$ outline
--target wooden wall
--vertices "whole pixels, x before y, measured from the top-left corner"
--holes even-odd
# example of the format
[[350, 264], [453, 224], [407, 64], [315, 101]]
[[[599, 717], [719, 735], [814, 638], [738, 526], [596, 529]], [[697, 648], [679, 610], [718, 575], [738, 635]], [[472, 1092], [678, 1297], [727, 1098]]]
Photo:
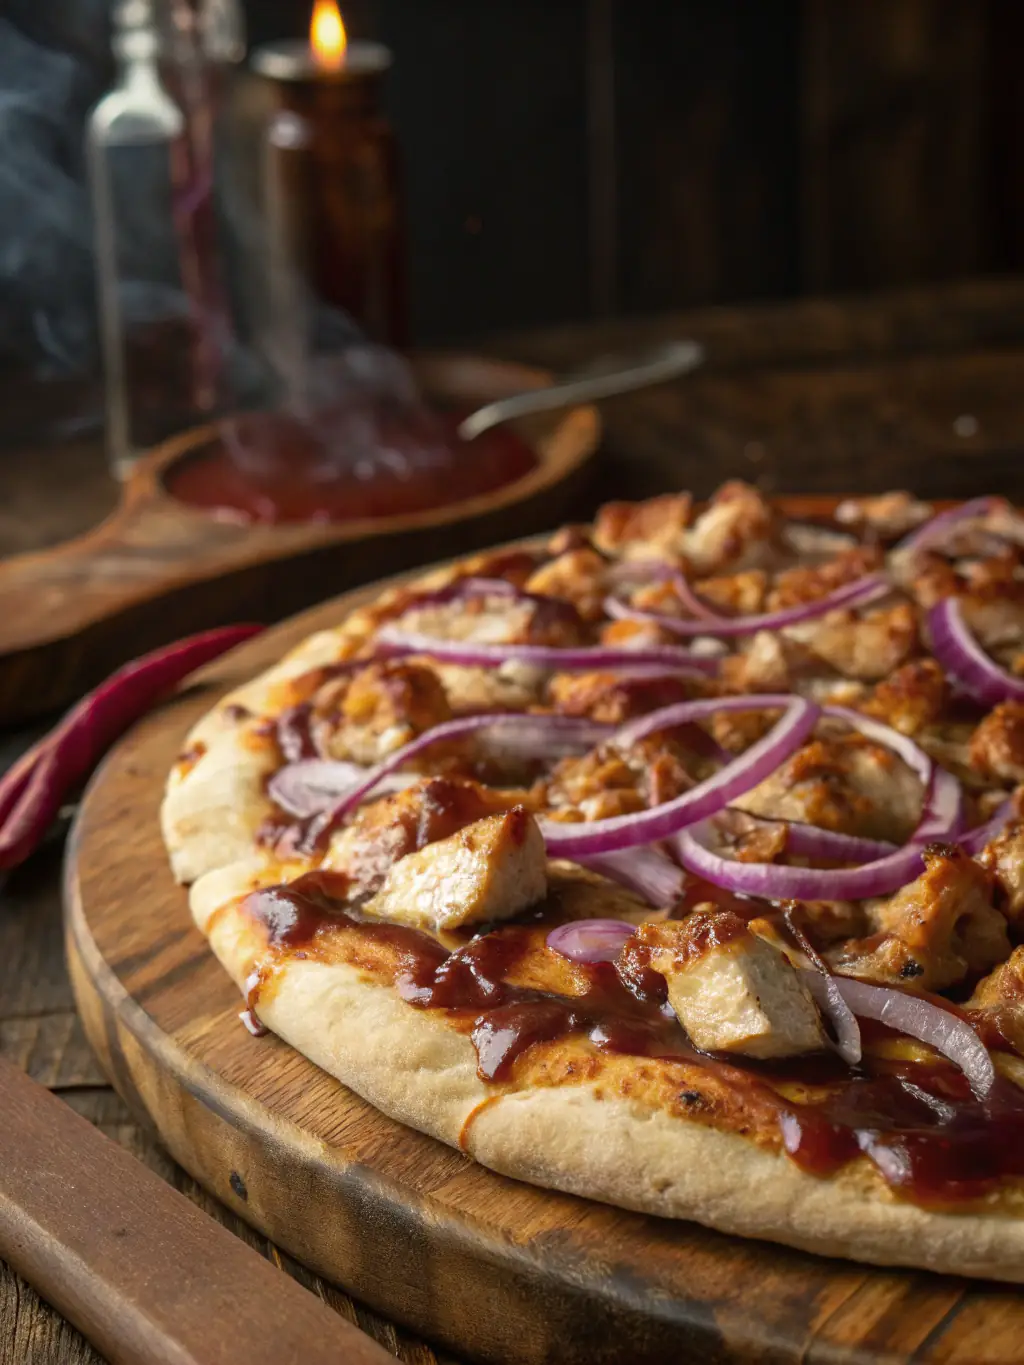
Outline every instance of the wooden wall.
[[[1024, 94], [1018, 68], [1024, 45], [1024, 0], [341, 0], [351, 30], [384, 38], [396, 51], [388, 99], [405, 151], [409, 191], [415, 326], [419, 340], [451, 340], [504, 327], [677, 308], [699, 303], [865, 289], [1021, 268], [1024, 263]], [[247, 0], [253, 39], [301, 30], [308, 17], [309, 0]]]

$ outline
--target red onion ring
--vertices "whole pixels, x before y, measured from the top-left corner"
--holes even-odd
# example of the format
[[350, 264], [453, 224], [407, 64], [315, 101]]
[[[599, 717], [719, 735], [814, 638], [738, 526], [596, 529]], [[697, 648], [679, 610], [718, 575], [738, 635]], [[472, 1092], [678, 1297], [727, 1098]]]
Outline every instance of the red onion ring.
[[717, 659], [672, 646], [659, 646], [631, 649], [585, 646], [572, 648], [519, 644], [494, 645], [442, 639], [415, 632], [406, 631], [395, 625], [384, 625], [377, 634], [378, 651], [387, 654], [423, 654], [466, 667], [498, 667], [509, 662], [517, 661], [556, 671], [598, 671], [617, 670], [635, 665], [656, 665], [685, 672], [712, 674], [717, 671]]
[[685, 876], [681, 868], [657, 847], [648, 846], [617, 852], [578, 858], [579, 864], [599, 873], [637, 893], [655, 907], [664, 908], [672, 905], [684, 894]]
[[861, 1032], [855, 1016], [833, 979], [833, 975], [796, 920], [791, 910], [784, 911], [785, 922], [799, 945], [813, 965], [814, 970], [804, 972], [805, 983], [816, 1002], [832, 1023], [836, 1037], [836, 1051], [848, 1065], [858, 1065], [862, 1056]]
[[[298, 818], [303, 819], [316, 815], [330, 807], [368, 772], [364, 766], [348, 761], [324, 759], [305, 759], [285, 765], [272, 776], [267, 786], [268, 794], [281, 809]], [[393, 774], [380, 780], [376, 789], [378, 795], [389, 794], [403, 789], [415, 779], [414, 775]]]
[[927, 615], [934, 654], [946, 670], [973, 699], [987, 705], [994, 705], [1009, 699], [1024, 700], [1024, 679], [1017, 678], [1005, 671], [983, 650], [966, 625], [958, 598], [949, 597], [936, 604]]
[[683, 636], [705, 635], [736, 636], [752, 634], [763, 629], [777, 629], [811, 620], [838, 608], [865, 604], [891, 591], [891, 586], [881, 574], [870, 574], [850, 583], [813, 602], [801, 604], [774, 612], [747, 616], [703, 618], [698, 620], [689, 620], [636, 609], [609, 597], [604, 602], [605, 613], [615, 618], [646, 621]]
[[974, 857], [982, 851], [989, 842], [1000, 834], [1008, 822], [1016, 815], [1016, 800], [1011, 797], [1001, 804], [993, 818], [958, 837], [958, 841], [963, 849]]
[[[573, 824], [548, 821], [539, 822], [551, 857], [575, 858], [580, 855], [606, 854], [667, 839], [687, 825], [704, 819], [749, 789], [759, 784], [811, 734], [820, 714], [819, 708], [805, 699], [786, 695], [783, 701], [772, 695], [709, 699], [702, 705], [725, 710], [758, 709], [785, 704], [785, 712], [770, 732], [724, 768], [675, 799], [648, 810], [602, 820]], [[687, 703], [664, 709], [643, 719], [649, 721], [701, 703]], [[639, 722], [618, 731], [617, 740], [624, 734], [635, 736]]]
[[722, 856], [708, 847], [712, 831], [706, 822], [677, 832], [675, 850], [686, 869], [723, 889], [771, 900], [862, 900], [891, 893], [920, 874], [922, 849], [930, 842], [949, 835], [949, 813], [952, 806], [959, 810], [961, 792], [953, 776], [938, 767], [918, 826], [906, 847], [855, 868], [837, 869], [802, 868], [751, 862], [741, 862]]
[[[995, 1069], [989, 1052], [971, 1026], [960, 1016], [921, 997], [893, 988], [868, 984], [843, 975], [834, 975], [830, 978], [835, 983], [847, 1004], [857, 1016], [877, 1020], [899, 1032], [925, 1043], [952, 1061], [963, 1071], [976, 1095], [982, 1098], [989, 1093], [995, 1080]], [[818, 974], [804, 970], [805, 979]], [[814, 991], [815, 987], [807, 980], [808, 988]]]
[[584, 748], [608, 738], [615, 731], [613, 726], [578, 717], [524, 713], [486, 713], [445, 722], [418, 736], [372, 768], [363, 770], [364, 776], [350, 787], [335, 803], [320, 814], [309, 836], [313, 841], [335, 826], [389, 775], [401, 768], [412, 758], [436, 743], [459, 738], [481, 730], [518, 731], [517, 742], [526, 750], [549, 754], [553, 743], [571, 741]]
[[987, 496], [970, 500], [936, 515], [898, 542], [893, 550], [894, 554], [918, 553], [960, 521], [985, 517], [1005, 504], [1005, 500], [992, 496]]
[[547, 935], [546, 944], [553, 951], [575, 962], [588, 964], [612, 961], [617, 958], [625, 942], [634, 934], [636, 926], [624, 921], [612, 919], [585, 919], [558, 926]]

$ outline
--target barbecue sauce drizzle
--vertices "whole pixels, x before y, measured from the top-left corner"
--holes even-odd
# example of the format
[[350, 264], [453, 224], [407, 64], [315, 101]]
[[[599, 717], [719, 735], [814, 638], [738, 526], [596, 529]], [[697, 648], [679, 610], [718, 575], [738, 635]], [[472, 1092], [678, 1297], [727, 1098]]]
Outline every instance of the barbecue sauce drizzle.
[[[796, 1163], [813, 1174], [828, 1176], [862, 1152], [871, 1159], [895, 1193], [924, 1205], [943, 1206], [981, 1197], [1005, 1177], [1024, 1176], [1024, 1093], [1000, 1076], [985, 1100], [973, 1095], [963, 1073], [942, 1059], [929, 1063], [869, 1057], [855, 1070], [828, 1054], [767, 1064], [744, 1060], [743, 1067], [695, 1051], [667, 1005], [665, 979], [649, 968], [646, 947], [630, 941], [617, 962], [581, 967], [588, 988], [580, 995], [564, 996], [508, 983], [507, 978], [535, 940], [536, 927], [516, 923], [483, 932], [452, 952], [418, 929], [367, 919], [342, 874], [312, 871], [293, 883], [253, 892], [245, 901], [246, 910], [268, 928], [272, 952], [301, 957], [316, 956], [319, 938], [336, 928], [358, 928], [361, 937], [389, 947], [398, 955], [393, 985], [411, 1007], [443, 1010], [470, 1035], [478, 1056], [478, 1075], [490, 1082], [510, 1079], [516, 1060], [535, 1044], [584, 1034], [598, 1050], [699, 1065], [712, 1071], [719, 1086], [775, 1109], [782, 1146]], [[818, 1102], [795, 1103], [775, 1087], [787, 1083], [828, 1087]], [[261, 981], [255, 980], [247, 1003], [254, 1017]]]

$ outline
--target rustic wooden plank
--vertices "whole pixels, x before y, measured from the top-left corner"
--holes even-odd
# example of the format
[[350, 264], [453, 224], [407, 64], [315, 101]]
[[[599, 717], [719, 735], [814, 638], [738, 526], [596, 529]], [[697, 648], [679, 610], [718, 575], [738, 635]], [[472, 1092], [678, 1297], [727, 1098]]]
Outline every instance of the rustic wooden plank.
[[200, 1215], [195, 1208], [10, 1063], [0, 1062], [5, 1121], [0, 1130], [0, 1252], [118, 1365], [209, 1365], [213, 1362], [278, 1365], [283, 1361], [332, 1362], [342, 1358], [369, 1365], [388, 1359], [378, 1344], [352, 1328], [288, 1277], [278, 1273], [215, 1222]]
[[709, 0], [690, 0], [687, 4], [617, 5], [615, 51], [618, 77], [618, 150], [620, 171], [619, 304], [624, 313], [667, 309], [713, 300], [786, 295], [795, 292], [797, 281], [798, 5], [792, 0], [767, 6]]
[[894, 0], [887, 5], [851, 4], [846, 0], [806, 0], [802, 115], [804, 227], [804, 286], [810, 290], [866, 288], [948, 278], [985, 267], [989, 259], [986, 193], [987, 4], [949, 4], [939, 0]]

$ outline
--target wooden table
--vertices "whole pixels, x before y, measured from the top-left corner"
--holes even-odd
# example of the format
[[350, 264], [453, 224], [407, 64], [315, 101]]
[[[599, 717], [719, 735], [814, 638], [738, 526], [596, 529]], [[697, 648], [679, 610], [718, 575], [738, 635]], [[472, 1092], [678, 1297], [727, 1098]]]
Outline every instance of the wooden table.
[[[871, 300], [740, 309], [560, 329], [510, 338], [493, 347], [495, 353], [561, 368], [613, 347], [640, 345], [676, 335], [695, 335], [709, 347], [707, 371], [682, 384], [607, 404], [607, 440], [581, 518], [604, 496], [641, 496], [684, 484], [705, 493], [725, 476], [744, 476], [777, 491], [835, 491], [910, 486], [929, 496], [995, 491], [1024, 497], [1024, 281], [974, 283]], [[444, 1357], [309, 1274], [204, 1194], [162, 1151], [111, 1090], [81, 1035], [63, 965], [60, 916], [60, 838], [57, 834], [30, 863], [9, 877], [0, 894], [0, 1049], [191, 1198], [383, 1343], [401, 1360], [428, 1365]], [[115, 501], [97, 441], [85, 441], [58, 449], [0, 455], [0, 554], [44, 546], [93, 525]], [[100, 1360], [85, 1341], [0, 1262], [0, 1360], [27, 1365], [67, 1365]], [[0, 769], [35, 737], [26, 732], [0, 736]]]

